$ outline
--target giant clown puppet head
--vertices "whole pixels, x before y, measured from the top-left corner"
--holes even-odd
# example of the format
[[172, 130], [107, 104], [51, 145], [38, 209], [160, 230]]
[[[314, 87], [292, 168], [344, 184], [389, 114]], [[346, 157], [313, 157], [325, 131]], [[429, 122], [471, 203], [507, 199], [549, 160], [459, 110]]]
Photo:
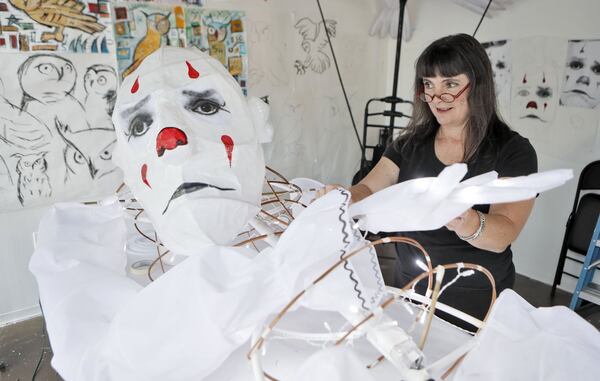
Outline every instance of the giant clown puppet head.
[[200, 246], [228, 243], [258, 211], [264, 174], [263, 152], [260, 143], [270, 140], [267, 105], [257, 98], [245, 99], [237, 83], [220, 62], [195, 49], [165, 47], [148, 56], [138, 68], [125, 79], [119, 91], [113, 117], [117, 132], [117, 145], [113, 155], [115, 163], [122, 168], [126, 183], [146, 211], [160, 238], [168, 248], [178, 254], [191, 255]]

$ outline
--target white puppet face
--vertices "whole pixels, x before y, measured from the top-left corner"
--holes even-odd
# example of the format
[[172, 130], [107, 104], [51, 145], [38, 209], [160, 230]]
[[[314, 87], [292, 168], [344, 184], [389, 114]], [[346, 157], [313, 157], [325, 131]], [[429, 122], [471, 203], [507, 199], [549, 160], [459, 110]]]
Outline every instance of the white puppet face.
[[125, 181], [148, 214], [160, 237], [168, 248], [180, 254], [192, 254], [199, 245], [227, 244], [258, 211], [264, 175], [264, 160], [260, 142], [265, 141], [263, 132], [267, 126], [268, 110], [262, 101], [253, 99], [247, 101], [243, 96], [239, 86], [219, 62], [198, 50], [164, 47], [146, 58], [137, 70], [126, 78], [119, 91], [113, 119], [117, 132], [117, 146], [114, 153], [114, 161], [124, 170]]
[[600, 104], [600, 40], [590, 40], [586, 41], [569, 41], [567, 64], [565, 71], [565, 80], [563, 90], [561, 96], [561, 102], [563, 105], [589, 108], [593, 108]]
[[492, 66], [496, 91], [497, 95], [510, 86], [511, 77], [510, 76], [510, 47], [506, 40], [501, 40], [483, 44]]
[[513, 84], [513, 88], [515, 107], [513, 109], [519, 119], [526, 119], [545, 123], [552, 122], [558, 101], [556, 92], [557, 84], [556, 73], [551, 67], [534, 67], [518, 74]]

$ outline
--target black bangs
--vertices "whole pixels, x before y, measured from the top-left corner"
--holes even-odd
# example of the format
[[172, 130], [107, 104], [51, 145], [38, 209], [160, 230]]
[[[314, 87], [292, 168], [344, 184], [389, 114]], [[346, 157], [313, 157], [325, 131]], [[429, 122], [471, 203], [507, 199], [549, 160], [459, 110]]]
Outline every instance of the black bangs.
[[442, 76], [443, 77], [453, 77], [462, 74], [467, 74], [471, 71], [470, 66], [465, 57], [454, 47], [444, 42], [429, 46], [419, 59], [416, 66], [416, 74], [418, 78]]

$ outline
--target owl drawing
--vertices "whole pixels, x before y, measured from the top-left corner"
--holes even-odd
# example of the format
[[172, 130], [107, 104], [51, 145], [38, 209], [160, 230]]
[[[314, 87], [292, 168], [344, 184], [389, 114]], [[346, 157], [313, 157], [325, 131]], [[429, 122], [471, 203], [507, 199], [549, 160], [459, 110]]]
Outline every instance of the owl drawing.
[[70, 131], [67, 126], [57, 125], [57, 129], [64, 141], [65, 145], [63, 151], [66, 169], [64, 182], [66, 183], [77, 177], [84, 177], [87, 179], [99, 179], [110, 173], [114, 172], [116, 168], [112, 162], [112, 152], [116, 143], [116, 137], [114, 129], [92, 129], [75, 132]]
[[62, 57], [52, 54], [37, 54], [29, 57], [22, 63], [17, 72], [19, 81], [23, 94], [21, 105], [21, 109], [35, 116], [47, 126], [54, 126], [57, 118], [62, 125], [68, 125], [71, 131], [76, 131], [89, 128], [83, 106], [73, 95], [77, 79], [77, 72], [72, 62]]
[[22, 206], [25, 206], [31, 202], [43, 197], [48, 199], [52, 194], [52, 190], [47, 172], [47, 162], [45, 156], [48, 151], [31, 154], [22, 154], [16, 153], [11, 156], [18, 158], [16, 166], [16, 171], [18, 175], [17, 186], [18, 198]]
[[92, 129], [101, 128], [112, 129], [113, 125], [111, 120], [111, 116], [115, 105], [118, 82], [117, 76], [115, 71], [111, 66], [100, 64], [89, 66], [84, 76], [84, 87], [86, 94], [84, 104], [88, 123]]
[[162, 37], [168, 34], [171, 27], [169, 18], [171, 14], [170, 12], [166, 14], [158, 13], [147, 14], [142, 12], [146, 18], [146, 34], [138, 43], [134, 51], [134, 56], [131, 65], [122, 73], [122, 77], [124, 78], [133, 72], [141, 63], [146, 57], [158, 49], [162, 43]]

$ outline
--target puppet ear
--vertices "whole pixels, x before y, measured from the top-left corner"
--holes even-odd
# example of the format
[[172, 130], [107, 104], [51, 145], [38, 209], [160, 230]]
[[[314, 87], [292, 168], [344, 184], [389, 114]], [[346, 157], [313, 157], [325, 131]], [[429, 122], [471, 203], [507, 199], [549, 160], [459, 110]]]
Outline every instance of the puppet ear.
[[255, 97], [250, 97], [248, 100], [248, 104], [252, 118], [253, 123], [255, 127], [258, 137], [259, 143], [268, 143], [272, 141], [273, 135], [273, 128], [270, 122], [269, 118], [270, 114], [270, 110], [269, 105], [259, 98]]

